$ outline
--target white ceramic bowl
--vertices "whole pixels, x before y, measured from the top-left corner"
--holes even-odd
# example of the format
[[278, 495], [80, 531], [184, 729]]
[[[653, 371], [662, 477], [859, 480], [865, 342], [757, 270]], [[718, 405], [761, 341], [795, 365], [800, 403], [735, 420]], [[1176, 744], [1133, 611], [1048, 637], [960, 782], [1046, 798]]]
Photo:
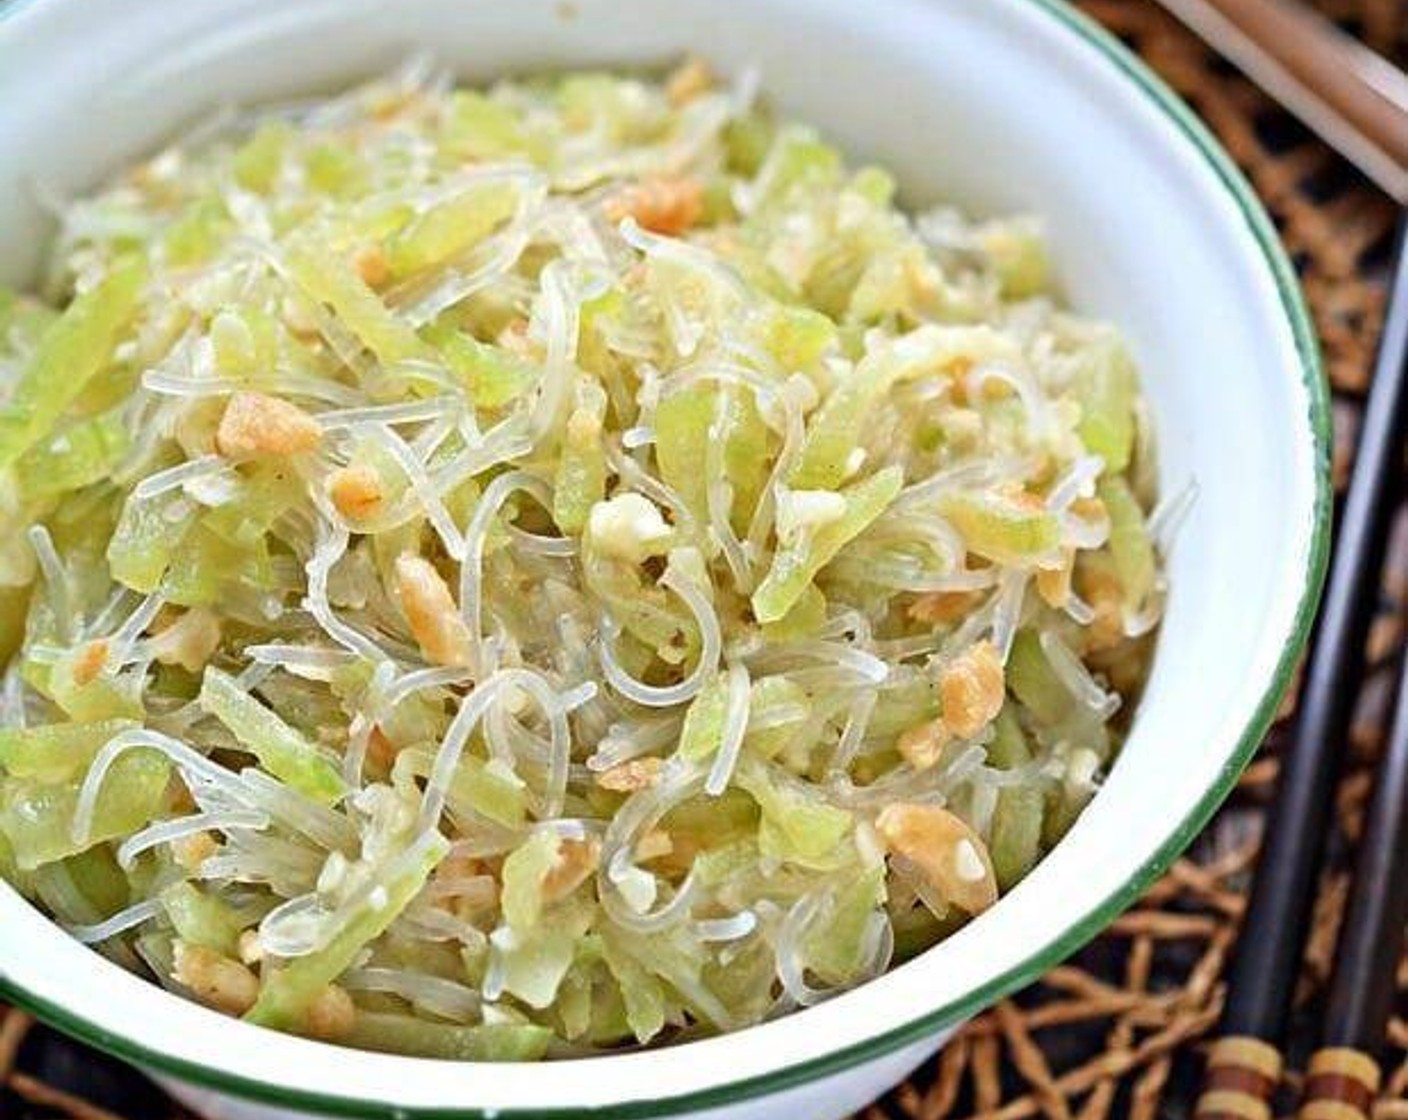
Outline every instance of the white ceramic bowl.
[[337, 87], [427, 47], [471, 77], [546, 66], [661, 61], [693, 48], [728, 71], [755, 62], [782, 107], [826, 128], [854, 153], [895, 168], [911, 202], [950, 198], [980, 213], [1031, 208], [1048, 218], [1062, 279], [1074, 305], [1121, 323], [1133, 341], [1162, 441], [1165, 488], [1197, 480], [1200, 496], [1171, 557], [1172, 593], [1152, 677], [1131, 737], [1105, 788], [1054, 853], [992, 911], [920, 958], [832, 1002], [742, 1033], [668, 1049], [542, 1067], [450, 1064], [352, 1052], [263, 1031], [175, 999], [69, 940], [7, 889], [0, 890], [0, 990], [61, 1028], [183, 1083], [179, 1091], [230, 1118], [289, 1116], [294, 1108], [357, 1116], [561, 1116], [839, 1117], [903, 1076], [968, 1016], [1057, 962], [1101, 929], [1188, 843], [1227, 791], [1267, 725], [1307, 631], [1325, 560], [1329, 516], [1327, 403], [1310, 324], [1275, 233], [1241, 178], [1187, 110], [1116, 43], [1054, 0], [669, 0], [60, 0], [13, 2], [0, 12], [0, 280], [24, 280], [36, 265], [46, 230], [28, 187], [79, 191], [224, 99], [256, 100]]

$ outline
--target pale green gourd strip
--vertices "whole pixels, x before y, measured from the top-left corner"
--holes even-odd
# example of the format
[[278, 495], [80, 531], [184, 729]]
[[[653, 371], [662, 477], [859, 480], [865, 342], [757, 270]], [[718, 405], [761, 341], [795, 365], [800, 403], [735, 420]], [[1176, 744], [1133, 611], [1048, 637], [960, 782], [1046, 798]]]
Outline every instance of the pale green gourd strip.
[[136, 313], [148, 278], [147, 266], [135, 256], [118, 265], [92, 289], [76, 297], [59, 318], [49, 326], [6, 401], [0, 408], [0, 468], [8, 467], [49, 432], [64, 411], [112, 359], [115, 346]]
[[258, 1001], [245, 1017], [250, 1022], [285, 1030], [296, 1030], [312, 1002], [349, 967], [362, 947], [383, 933], [422, 888], [428, 875], [449, 850], [449, 842], [437, 834], [420, 840], [396, 857], [386, 868], [377, 890], [383, 893], [375, 899], [361, 899], [347, 916], [342, 926], [326, 946], [310, 954], [282, 964], [272, 964], [264, 972]]
[[244, 747], [253, 752], [264, 768], [313, 800], [329, 804], [345, 795], [346, 787], [335, 766], [318, 751], [305, 737], [240, 687], [232, 677], [213, 666], [206, 669], [198, 701], [203, 709], [221, 721]]

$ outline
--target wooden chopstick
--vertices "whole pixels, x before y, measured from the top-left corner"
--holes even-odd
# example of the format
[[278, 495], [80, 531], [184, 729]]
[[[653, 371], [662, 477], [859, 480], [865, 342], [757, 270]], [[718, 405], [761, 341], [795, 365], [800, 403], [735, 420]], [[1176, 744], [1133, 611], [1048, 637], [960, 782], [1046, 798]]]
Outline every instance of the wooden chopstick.
[[1337, 948], [1319, 1047], [1311, 1057], [1300, 1115], [1301, 1120], [1319, 1120], [1331, 1116], [1369, 1120], [1380, 1085], [1378, 1056], [1396, 995], [1396, 976], [1408, 914], [1408, 660], [1405, 656], [1400, 672], [1396, 711], [1384, 756], [1377, 769], [1373, 796], [1355, 864], [1351, 897]]
[[1405, 427], [1408, 416], [1408, 256], [1404, 240], [1408, 222], [1401, 218], [1390, 300], [1315, 641], [1307, 664], [1294, 740], [1284, 758], [1244, 922], [1229, 972], [1229, 990], [1218, 1040], [1211, 1049], [1195, 1120], [1257, 1120], [1265, 1116], [1283, 1066], [1280, 1052], [1332, 808], [1338, 752], [1347, 735], [1356, 678], [1360, 672], [1383, 564], [1393, 500], [1401, 490]]
[[1160, 0], [1163, 6], [1243, 70], [1252, 79], [1358, 167], [1397, 202], [1408, 205], [1408, 76], [1313, 10], [1294, 0]]

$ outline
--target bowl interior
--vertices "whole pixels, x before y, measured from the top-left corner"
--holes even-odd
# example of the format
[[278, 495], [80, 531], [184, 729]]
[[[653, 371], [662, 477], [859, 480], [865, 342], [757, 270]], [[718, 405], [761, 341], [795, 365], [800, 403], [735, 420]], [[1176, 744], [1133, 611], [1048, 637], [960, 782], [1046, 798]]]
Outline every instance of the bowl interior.
[[409, 1107], [554, 1108], [689, 1096], [699, 1102], [728, 1084], [772, 1085], [954, 1021], [1093, 935], [1155, 865], [1168, 861], [1228, 786], [1283, 686], [1319, 577], [1326, 521], [1324, 401], [1303, 315], [1260, 215], [1198, 131], [1113, 53], [1047, 0], [871, 0], [755, 0], [747, 5], [651, 0], [286, 0], [145, 0], [32, 0], [0, 22], [0, 199], [0, 280], [21, 283], [35, 274], [48, 226], [35, 194], [71, 195], [227, 101], [247, 103], [334, 88], [426, 48], [473, 79], [549, 66], [662, 62], [693, 48], [730, 73], [754, 63], [780, 106], [830, 132], [855, 156], [894, 168], [910, 203], [951, 200], [981, 214], [1030, 209], [1046, 218], [1070, 303], [1119, 323], [1133, 342], [1160, 437], [1164, 490], [1197, 484], [1197, 499], [1170, 558], [1171, 598], [1152, 678], [1130, 741], [1104, 789], [1058, 850], [988, 915], [912, 963], [831, 1003], [745, 1033], [667, 1050], [557, 1065], [547, 1078], [530, 1069], [467, 1067], [363, 1055], [261, 1032], [173, 999], [71, 943], [6, 889], [0, 891], [0, 979], [96, 1041], [208, 1080], [281, 1085], [297, 1094]]

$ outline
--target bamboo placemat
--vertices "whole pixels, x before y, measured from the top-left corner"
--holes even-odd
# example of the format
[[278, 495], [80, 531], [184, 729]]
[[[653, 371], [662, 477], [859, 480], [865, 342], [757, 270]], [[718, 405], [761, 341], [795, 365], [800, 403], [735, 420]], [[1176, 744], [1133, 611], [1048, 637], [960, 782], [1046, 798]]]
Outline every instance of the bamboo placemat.
[[[1092, 945], [1027, 990], [980, 1017], [913, 1079], [864, 1111], [858, 1120], [1175, 1120], [1190, 1115], [1198, 1078], [1200, 1046], [1221, 1010], [1227, 952], [1236, 934], [1265, 807], [1274, 785], [1284, 729], [1276, 729], [1215, 821], [1161, 882]], [[1316, 320], [1335, 394], [1337, 484], [1350, 457], [1383, 306], [1382, 274], [1396, 211], [1341, 160], [1147, 0], [1081, 0], [1082, 6], [1133, 47], [1199, 111], [1248, 174], [1276, 221], [1300, 271]], [[1340, 786], [1334, 866], [1323, 877], [1297, 1004], [1296, 1035], [1279, 1112], [1292, 1113], [1299, 1080], [1294, 1064], [1307, 1053], [1348, 890], [1347, 858], [1357, 837], [1388, 712], [1394, 654], [1408, 605], [1408, 515], [1401, 512], [1354, 725], [1348, 770]], [[193, 1120], [141, 1076], [0, 1005], [0, 1117], [17, 1120]], [[1408, 63], [1408, 11], [1400, 0], [1318, 0], [1320, 8], [1381, 51]], [[1389, 1092], [1375, 1120], [1408, 1120], [1408, 958], [1405, 954], [1387, 1062]]]

